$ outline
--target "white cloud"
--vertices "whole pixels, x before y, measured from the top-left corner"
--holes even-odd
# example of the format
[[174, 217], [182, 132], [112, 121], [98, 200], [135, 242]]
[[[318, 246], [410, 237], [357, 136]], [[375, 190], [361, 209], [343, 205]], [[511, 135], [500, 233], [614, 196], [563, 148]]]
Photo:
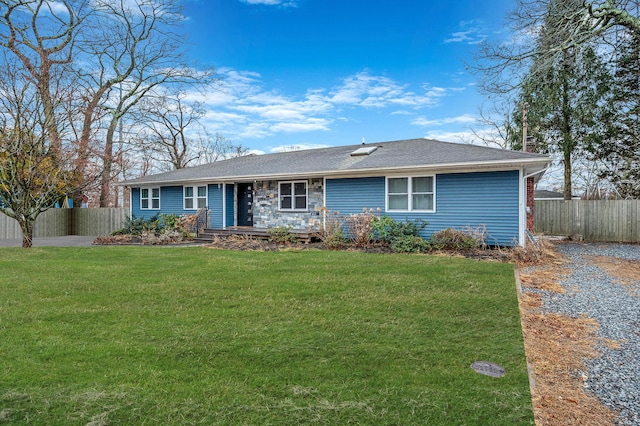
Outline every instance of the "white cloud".
[[51, 1], [47, 3], [52, 13], [56, 14], [68, 14], [68, 10], [64, 3], [57, 1]]
[[450, 93], [450, 89], [423, 83], [416, 91], [386, 76], [374, 75], [364, 71], [348, 76], [332, 88], [312, 88], [301, 94], [286, 94], [276, 90], [267, 90], [260, 74], [253, 72], [224, 68], [219, 68], [218, 73], [221, 77], [221, 85], [207, 93], [191, 93], [187, 99], [204, 103], [209, 110], [205, 118], [205, 123], [211, 131], [239, 138], [261, 138], [280, 133], [297, 133], [317, 131], [330, 131], [334, 123], [353, 119], [353, 114], [359, 114], [358, 109], [382, 111], [390, 115], [403, 115], [412, 116], [418, 111], [439, 105], [442, 98]]
[[257, 4], [273, 6], [278, 6], [293, 7], [297, 6], [297, 1], [293, 0], [241, 0], [242, 2], [253, 5]]
[[485, 40], [487, 37], [484, 26], [480, 21], [474, 20], [464, 21], [459, 23], [460, 30], [452, 33], [448, 38], [444, 40], [444, 44], [451, 43], [455, 43], [478, 44]]
[[469, 124], [477, 122], [477, 117], [473, 115], [469, 114], [464, 114], [460, 116], [431, 120], [427, 119], [423, 117], [419, 117], [413, 120], [412, 124], [425, 127], [430, 126], [439, 126], [449, 124]]
[[402, 85], [387, 77], [381, 76], [372, 76], [365, 72], [361, 72], [343, 79], [343, 84], [332, 88], [330, 102], [337, 104], [349, 104], [353, 106], [361, 106], [371, 108], [383, 108], [392, 105], [398, 105], [419, 108], [436, 105], [439, 98], [446, 95], [446, 89], [427, 85], [422, 86], [424, 93], [418, 94], [408, 90], [408, 85]]

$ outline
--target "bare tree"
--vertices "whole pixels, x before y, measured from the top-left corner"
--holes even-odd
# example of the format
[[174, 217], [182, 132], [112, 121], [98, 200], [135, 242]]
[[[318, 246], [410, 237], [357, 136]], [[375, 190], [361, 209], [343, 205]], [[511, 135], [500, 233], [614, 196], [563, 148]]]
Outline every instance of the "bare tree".
[[70, 69], [70, 65], [73, 61], [73, 50], [76, 31], [86, 17], [84, 1], [71, 2], [66, 0], [55, 3], [43, 0], [0, 0], [0, 46], [11, 52], [21, 63], [28, 79], [32, 81], [37, 89], [45, 122], [46, 132], [51, 144], [52, 154], [56, 155], [62, 151], [62, 140], [58, 116], [59, 111], [56, 96], [56, 82], [64, 80], [64, 76]]
[[[100, 164], [99, 176], [101, 192], [99, 205], [104, 206], [108, 204], [113, 172], [114, 151], [113, 147], [115, 131], [122, 117], [153, 89], [161, 85], [171, 85], [207, 83], [212, 75], [211, 70], [199, 71], [186, 63], [183, 38], [176, 33], [177, 26], [183, 21], [178, 0], [65, 0], [54, 2], [47, 0], [0, 0], [0, 47], [11, 53], [22, 65], [29, 80], [33, 81], [40, 97], [47, 133], [54, 153], [61, 152], [64, 145], [73, 146], [75, 159], [75, 175], [78, 180], [76, 187], [86, 187], [94, 180], [94, 164]], [[63, 109], [57, 100], [62, 91], [73, 98]], [[80, 205], [80, 192], [74, 194], [74, 205]], [[70, 133], [64, 136], [61, 129], [67, 129]]]
[[[183, 18], [176, 0], [138, 0], [134, 2], [107, 0], [99, 0], [96, 7], [100, 19], [96, 21], [100, 28], [94, 28], [89, 43], [84, 43], [80, 46], [89, 56], [97, 59], [96, 68], [101, 70], [99, 79], [94, 78], [91, 82], [94, 87], [106, 88], [106, 97], [100, 106], [109, 114], [102, 156], [102, 173], [100, 181], [100, 206], [108, 206], [114, 156], [114, 137], [119, 122], [135, 105], [153, 92], [155, 88], [164, 85], [206, 85], [212, 81], [212, 70], [199, 71], [188, 65], [184, 54], [183, 41], [174, 31]], [[96, 39], [106, 41], [100, 44], [95, 43]]]
[[200, 126], [199, 120], [205, 114], [202, 105], [196, 102], [190, 104], [185, 101], [186, 94], [181, 93], [159, 95], [154, 98], [147, 99], [142, 106], [145, 119], [143, 134], [144, 143], [153, 154], [155, 160], [165, 164], [172, 170], [184, 168], [200, 158], [200, 153], [194, 143], [194, 137], [198, 137], [198, 133], [204, 129], [195, 129]]
[[146, 150], [163, 170], [179, 169], [198, 164], [210, 163], [223, 159], [244, 155], [248, 150], [242, 146], [234, 144], [229, 140], [217, 133], [212, 137], [208, 134], [201, 121], [206, 112], [204, 106], [197, 101], [187, 102], [188, 96], [185, 92], [174, 91], [160, 94], [141, 103], [140, 117], [144, 117], [143, 133], [139, 136]]

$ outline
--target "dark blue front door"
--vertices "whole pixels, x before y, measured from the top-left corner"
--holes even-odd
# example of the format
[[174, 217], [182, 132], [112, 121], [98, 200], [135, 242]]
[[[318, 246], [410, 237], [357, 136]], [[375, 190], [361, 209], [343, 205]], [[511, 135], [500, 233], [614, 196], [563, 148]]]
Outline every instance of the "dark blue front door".
[[238, 183], [238, 204], [237, 208], [238, 214], [238, 226], [253, 226], [253, 185], [250, 183]]

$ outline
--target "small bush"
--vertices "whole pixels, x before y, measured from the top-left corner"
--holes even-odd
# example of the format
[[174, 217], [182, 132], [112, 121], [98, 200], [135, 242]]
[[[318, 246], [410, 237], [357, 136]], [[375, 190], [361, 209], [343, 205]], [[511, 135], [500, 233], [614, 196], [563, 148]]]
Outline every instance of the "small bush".
[[333, 229], [332, 233], [324, 236], [323, 239], [323, 243], [326, 248], [331, 250], [335, 250], [343, 248], [347, 242], [347, 239], [341, 227], [337, 227]]
[[430, 248], [430, 244], [420, 236], [420, 232], [429, 224], [421, 219], [411, 221], [399, 222], [385, 215], [382, 216], [374, 219], [372, 224], [373, 232], [371, 238], [375, 238], [388, 244], [394, 252], [407, 253], [416, 253], [428, 251]]
[[398, 253], [421, 253], [428, 252], [431, 248], [431, 244], [420, 236], [410, 235], [404, 235], [395, 238], [391, 241], [390, 246], [393, 252]]
[[350, 214], [348, 218], [346, 218], [346, 223], [348, 238], [353, 241], [354, 244], [359, 247], [366, 247], [370, 246], [373, 240], [374, 231], [373, 228], [373, 223], [376, 217], [376, 212], [372, 209], [363, 208], [363, 212], [359, 214]]
[[291, 232], [291, 228], [286, 226], [278, 226], [280, 227], [272, 228], [267, 231], [269, 235], [269, 241], [282, 244], [291, 243], [296, 242], [296, 236]]
[[158, 234], [158, 233], [147, 231], [143, 232], [141, 235], [142, 244], [153, 245], [160, 245], [173, 244], [178, 243], [184, 241], [184, 236], [182, 232], [176, 229], [171, 230], [167, 230]]
[[415, 236], [419, 237], [422, 230], [426, 228], [429, 223], [421, 219], [417, 219], [413, 221], [408, 220], [404, 222], [396, 221], [388, 216], [384, 215], [373, 220], [372, 227], [374, 232], [372, 237], [390, 243], [395, 239], [407, 236]]
[[479, 241], [476, 237], [465, 232], [451, 228], [449, 228], [439, 231], [433, 234], [430, 239], [430, 243], [433, 248], [441, 250], [468, 250], [480, 247], [484, 243]]
[[179, 222], [181, 217], [174, 213], [171, 214], [160, 214], [159, 217], [161, 224], [162, 230], [172, 230], [178, 228]]
[[123, 228], [112, 233], [111, 235], [129, 235], [140, 236], [144, 231], [159, 232], [162, 228], [162, 223], [156, 214], [148, 219], [138, 218], [133, 215], [130, 217], [126, 217]]

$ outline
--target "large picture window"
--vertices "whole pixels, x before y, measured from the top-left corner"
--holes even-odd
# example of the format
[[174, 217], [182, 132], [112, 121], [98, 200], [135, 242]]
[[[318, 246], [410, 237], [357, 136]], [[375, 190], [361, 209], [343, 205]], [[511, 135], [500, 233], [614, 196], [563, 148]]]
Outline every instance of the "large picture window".
[[149, 209], [160, 209], [160, 188], [141, 188], [140, 191], [141, 196], [140, 201], [141, 202], [140, 207], [142, 210]]
[[193, 210], [207, 207], [207, 186], [188, 187], [186, 186], [183, 188], [184, 192], [184, 210]]
[[420, 177], [395, 177], [387, 179], [387, 211], [414, 211], [431, 212], [435, 211], [435, 176], [422, 176]]
[[296, 181], [292, 182], [279, 182], [279, 210], [303, 211], [307, 211], [307, 199], [308, 195], [307, 190], [307, 181]]

